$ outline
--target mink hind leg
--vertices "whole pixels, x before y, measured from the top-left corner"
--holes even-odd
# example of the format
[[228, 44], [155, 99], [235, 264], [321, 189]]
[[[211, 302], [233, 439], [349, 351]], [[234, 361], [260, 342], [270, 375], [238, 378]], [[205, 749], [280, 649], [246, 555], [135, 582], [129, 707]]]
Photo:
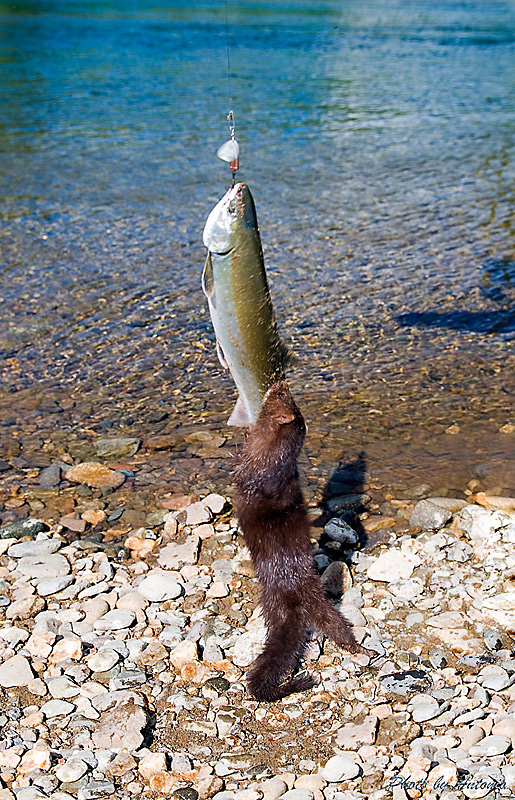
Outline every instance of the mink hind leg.
[[343, 647], [351, 653], [360, 653], [372, 657], [377, 655], [377, 652], [367, 648], [357, 642], [351, 624], [333, 605], [327, 597], [320, 586], [318, 601], [314, 607], [311, 619], [313, 626], [320, 632], [329, 638], [337, 645]]
[[307, 625], [305, 618], [300, 609], [294, 608], [286, 613], [280, 622], [273, 623], [269, 629], [263, 652], [257, 657], [247, 675], [247, 683], [249, 692], [259, 701], [275, 701], [295, 692], [303, 691], [312, 687], [316, 684], [316, 680], [310, 676], [297, 677], [283, 682], [294, 670], [305, 651], [307, 643]]

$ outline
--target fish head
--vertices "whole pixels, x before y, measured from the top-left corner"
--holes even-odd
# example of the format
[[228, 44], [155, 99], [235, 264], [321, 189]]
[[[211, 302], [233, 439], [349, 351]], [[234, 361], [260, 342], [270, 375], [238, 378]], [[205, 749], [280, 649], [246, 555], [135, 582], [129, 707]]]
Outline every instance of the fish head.
[[203, 242], [209, 251], [218, 254], [225, 254], [231, 251], [235, 245], [234, 238], [240, 228], [249, 228], [257, 230], [257, 222], [254, 204], [251, 193], [245, 183], [239, 182], [226, 193], [209, 214], [203, 233]]

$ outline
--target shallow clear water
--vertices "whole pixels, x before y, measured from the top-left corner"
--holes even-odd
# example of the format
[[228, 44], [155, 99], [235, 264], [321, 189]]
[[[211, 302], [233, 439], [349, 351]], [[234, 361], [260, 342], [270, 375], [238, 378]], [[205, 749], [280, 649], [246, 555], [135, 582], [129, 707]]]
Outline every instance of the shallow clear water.
[[[322, 485], [337, 464], [364, 455], [365, 482], [394, 487], [462, 488], [475, 476], [488, 488], [514, 488], [514, 422], [515, 260], [514, 243], [515, 7], [509, 2], [361, 2], [293, 0], [283, 4], [244, 1], [228, 4], [232, 96], [242, 154], [241, 178], [249, 183], [256, 202], [274, 301], [285, 340], [292, 344], [299, 359], [290, 378], [309, 425], [307, 476]], [[86, 441], [106, 430], [144, 437], [180, 426], [219, 431], [237, 442], [239, 435], [224, 426], [234, 400], [233, 384], [220, 370], [200, 282], [204, 253], [200, 236], [208, 212], [227, 187], [229, 172], [213, 153], [227, 137], [228, 80], [224, 2], [147, 2], [55, 2], [0, 5], [0, 352], [2, 437], [21, 440], [27, 467], [45, 439]], [[228, 482], [229, 459], [179, 459], [174, 478], [157, 471], [153, 481], [210, 480], [221, 488]], [[50, 414], [51, 400], [57, 400], [64, 412]]]

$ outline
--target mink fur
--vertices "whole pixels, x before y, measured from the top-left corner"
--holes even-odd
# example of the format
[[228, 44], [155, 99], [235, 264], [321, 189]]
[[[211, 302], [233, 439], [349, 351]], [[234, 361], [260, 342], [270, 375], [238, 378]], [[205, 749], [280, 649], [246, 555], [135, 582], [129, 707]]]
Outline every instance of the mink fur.
[[315, 629], [349, 651], [377, 655], [356, 642], [351, 625], [326, 596], [321, 580], [315, 570], [309, 532], [310, 524], [300, 485], [297, 464], [304, 440], [306, 429], [303, 417], [284, 380], [274, 384], [266, 393], [258, 420], [248, 428], [246, 439], [238, 458], [235, 474], [237, 488], [236, 511], [261, 589], [260, 602], [268, 631], [264, 649], [252, 665], [247, 677], [249, 692], [258, 700], [273, 701], [316, 685], [312, 677], [291, 677], [306, 649], [309, 629]]

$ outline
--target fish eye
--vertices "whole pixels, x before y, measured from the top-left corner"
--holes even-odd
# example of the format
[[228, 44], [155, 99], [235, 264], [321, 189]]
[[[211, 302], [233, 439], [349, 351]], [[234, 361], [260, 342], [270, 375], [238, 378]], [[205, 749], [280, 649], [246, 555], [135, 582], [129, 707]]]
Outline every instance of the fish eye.
[[233, 214], [236, 213], [236, 207], [232, 202], [228, 207], [228, 211]]

